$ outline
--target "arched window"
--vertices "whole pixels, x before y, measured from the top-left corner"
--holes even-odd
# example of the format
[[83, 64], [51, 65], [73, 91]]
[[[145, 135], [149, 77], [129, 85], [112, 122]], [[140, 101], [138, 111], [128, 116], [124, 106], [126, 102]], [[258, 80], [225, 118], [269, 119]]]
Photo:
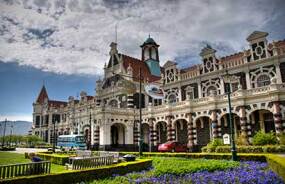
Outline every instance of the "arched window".
[[118, 107], [118, 101], [114, 99], [110, 101], [109, 104], [110, 107]]
[[214, 93], [212, 94], [217, 95], [217, 90], [215, 86], [209, 86], [207, 89], [207, 96], [210, 96], [211, 92], [212, 90], [213, 92]]
[[168, 97], [168, 103], [173, 104], [171, 103], [176, 103], [177, 99], [176, 100], [176, 95], [174, 94], [170, 94]]
[[270, 77], [267, 75], [265, 74], [263, 74], [259, 76], [256, 81], [257, 81], [257, 87], [260, 87], [270, 85]]

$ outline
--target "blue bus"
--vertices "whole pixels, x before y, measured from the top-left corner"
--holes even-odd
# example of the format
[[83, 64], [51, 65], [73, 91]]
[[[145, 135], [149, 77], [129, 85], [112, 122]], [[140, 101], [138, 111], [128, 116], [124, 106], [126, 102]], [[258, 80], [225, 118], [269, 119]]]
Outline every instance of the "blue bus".
[[80, 135], [60, 135], [57, 140], [57, 146], [61, 148], [72, 148], [76, 149], [85, 150], [87, 147], [84, 136]]

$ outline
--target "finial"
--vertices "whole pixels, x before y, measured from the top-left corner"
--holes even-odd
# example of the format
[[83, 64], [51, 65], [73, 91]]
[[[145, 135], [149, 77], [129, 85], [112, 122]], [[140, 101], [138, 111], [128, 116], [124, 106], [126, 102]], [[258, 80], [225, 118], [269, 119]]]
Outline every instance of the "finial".
[[149, 34], [149, 39], [150, 37], [150, 32]]

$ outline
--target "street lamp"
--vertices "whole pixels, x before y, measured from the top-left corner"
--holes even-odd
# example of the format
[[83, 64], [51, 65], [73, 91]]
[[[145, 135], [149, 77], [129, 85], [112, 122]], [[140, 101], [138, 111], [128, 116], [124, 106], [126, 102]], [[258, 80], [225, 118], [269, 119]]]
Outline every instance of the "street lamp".
[[92, 128], [91, 130], [92, 125], [91, 121], [92, 117], [91, 111], [92, 107], [90, 104], [90, 112], [89, 123], [89, 127], [88, 142], [88, 150], [91, 150], [91, 132]]
[[235, 142], [234, 137], [234, 128], [232, 120], [231, 103], [231, 97], [230, 99], [231, 91], [230, 84], [233, 83], [238, 82], [238, 80], [239, 78], [235, 76], [229, 74], [227, 70], [226, 69], [226, 73], [223, 77], [223, 81], [226, 86], [226, 92], [228, 100], [229, 116], [229, 120], [231, 135], [230, 139], [231, 141], [231, 145], [232, 159], [233, 161], [237, 161], [237, 154]]

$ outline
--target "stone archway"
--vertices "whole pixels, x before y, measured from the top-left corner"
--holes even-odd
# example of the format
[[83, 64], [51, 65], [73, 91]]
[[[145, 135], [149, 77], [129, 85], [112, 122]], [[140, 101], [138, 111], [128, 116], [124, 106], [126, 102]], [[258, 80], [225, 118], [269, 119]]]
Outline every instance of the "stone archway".
[[176, 136], [176, 141], [181, 142], [179, 143], [187, 144], [188, 140], [187, 137], [188, 137], [187, 133], [188, 133], [187, 125], [187, 121], [184, 119], [179, 119], [174, 122], [176, 135], [175, 138]]
[[[218, 137], [222, 137], [225, 134], [229, 134], [231, 133], [229, 119], [229, 113], [227, 113], [223, 114], [220, 118], [220, 122], [219, 124], [220, 132], [219, 130], [220, 136]], [[237, 114], [233, 113], [232, 114], [232, 121], [234, 128], [234, 134], [236, 137], [240, 135], [241, 133], [241, 127], [240, 118]]]
[[162, 121], [161, 121], [156, 124], [157, 136], [157, 143], [159, 144], [167, 142], [167, 126], [166, 122]]
[[197, 145], [199, 146], [203, 146], [208, 144], [210, 142], [211, 136], [211, 129], [210, 122], [211, 122], [210, 118], [206, 116], [202, 116], [202, 117], [197, 118], [195, 122], [196, 126], [197, 141]]
[[126, 129], [125, 125], [124, 125], [120, 123], [116, 123], [111, 126], [111, 146], [113, 147], [117, 147], [121, 145], [125, 145], [125, 133]]
[[148, 144], [150, 143], [150, 137], [149, 124], [145, 123], [143, 123], [142, 126], [142, 131], [143, 143]]
[[270, 131], [276, 132], [273, 116], [273, 113], [268, 110], [262, 109], [258, 109], [260, 110], [256, 110], [250, 113], [249, 118], [250, 118], [250, 122], [252, 129], [252, 135], [255, 135], [257, 131], [261, 130], [265, 132], [265, 133], [272, 132]]

